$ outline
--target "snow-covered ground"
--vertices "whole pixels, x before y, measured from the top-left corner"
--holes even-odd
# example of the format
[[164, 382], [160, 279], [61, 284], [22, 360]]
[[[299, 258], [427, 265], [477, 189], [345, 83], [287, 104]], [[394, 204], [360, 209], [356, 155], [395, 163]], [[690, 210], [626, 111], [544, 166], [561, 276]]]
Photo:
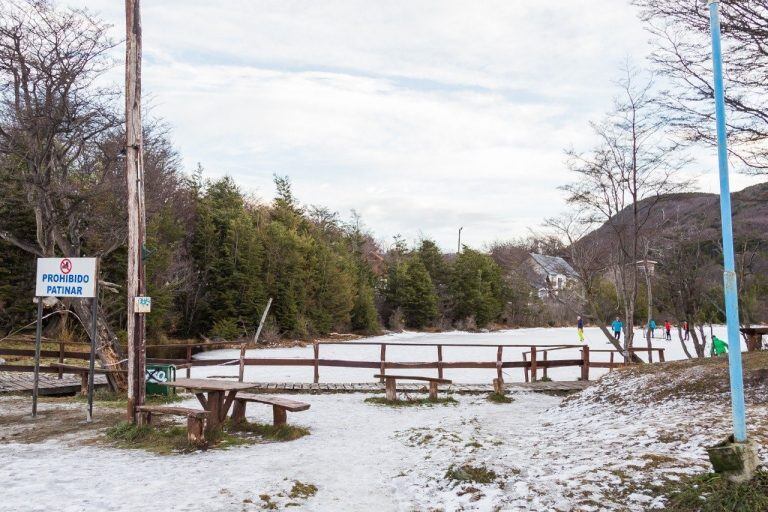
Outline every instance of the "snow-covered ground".
[[[512, 404], [492, 404], [481, 396], [456, 396], [460, 404], [398, 409], [366, 404], [364, 394], [300, 395], [312, 405], [308, 411], [289, 415], [289, 422], [309, 427], [312, 434], [293, 442], [260, 444], [170, 457], [83, 444], [71, 438], [35, 444], [0, 443], [0, 511], [104, 511], [160, 509], [171, 511], [261, 511], [267, 502], [259, 497], [265, 495], [280, 509], [318, 511], [395, 511], [520, 510], [549, 511], [646, 510], [662, 504], [647, 484], [707, 468], [705, 448], [729, 431], [729, 406], [726, 398], [707, 401], [669, 400], [657, 405], [601, 403], [596, 385], [570, 401], [542, 394], [516, 393]], [[395, 335], [383, 339], [452, 342], [564, 342], [569, 330], [533, 329], [484, 334]], [[445, 477], [449, 468], [466, 464], [486, 467], [498, 475], [492, 484], [456, 484]], [[306, 499], [287, 497], [295, 480], [318, 486], [317, 495]], [[623, 380], [618, 371], [607, 377], [610, 389], [630, 391], [643, 383], [638, 379]], [[257, 380], [289, 380], [279, 369], [265, 368], [247, 378]], [[272, 410], [252, 403], [248, 409], [248, 419], [269, 422]], [[768, 411], [759, 407], [750, 410], [750, 422], [765, 425]], [[0, 410], [27, 404], [27, 399], [0, 397]], [[360, 375], [337, 374], [344, 381], [370, 380], [369, 372]], [[588, 331], [591, 347], [606, 346], [595, 331]], [[457, 371], [448, 377], [469, 381], [477, 377]], [[298, 369], [297, 379], [306, 381], [306, 369]], [[286, 349], [282, 354], [303, 354], [302, 349]], [[324, 367], [321, 380], [332, 376]], [[672, 342], [669, 355], [678, 350]], [[186, 403], [197, 407], [194, 398]]]
[[[364, 361], [380, 361], [380, 346], [360, 343], [443, 343], [443, 361], [495, 361], [497, 344], [578, 344], [576, 328], [530, 328], [507, 330], [485, 333], [471, 333], [456, 331], [441, 333], [423, 333], [407, 332], [374, 337], [337, 345], [320, 345], [320, 358]], [[283, 367], [279, 366], [246, 366], [245, 380], [255, 382], [312, 382], [314, 369], [310, 366]], [[386, 357], [387, 361], [437, 362], [437, 348], [430, 346], [387, 346]], [[320, 382], [370, 382], [376, 370], [320, 366]], [[489, 383], [496, 375], [495, 369], [446, 369], [443, 376], [458, 383]], [[288, 348], [257, 349], [247, 351], [248, 358], [313, 358], [313, 346]], [[664, 348], [666, 361], [687, 358], [674, 330], [672, 342], [663, 340], [661, 329], [657, 329], [653, 346]], [[197, 367], [192, 370], [192, 377], [237, 375], [238, 365]], [[613, 348], [597, 327], [585, 328], [586, 341], [592, 350]], [[576, 380], [580, 375], [580, 367], [573, 367], [549, 369], [549, 377], [554, 380]], [[196, 355], [200, 359], [239, 359], [239, 350], [215, 350]], [[580, 351], [577, 347], [549, 352], [549, 359], [580, 359]], [[522, 361], [522, 352], [530, 350], [522, 347], [504, 347], [503, 361]], [[505, 382], [524, 381], [523, 369], [505, 369]], [[593, 361], [608, 361], [609, 353], [594, 353], [590, 356]], [[424, 374], [431, 371], [436, 374], [436, 370], [398, 370], [398, 374]], [[714, 326], [715, 335], [727, 340], [724, 326]], [[646, 339], [640, 339], [642, 332], [636, 331], [635, 346], [646, 347]], [[461, 343], [486, 344], [488, 348], [453, 346]], [[597, 378], [608, 370], [590, 369], [590, 378]], [[688, 349], [694, 354], [691, 342]], [[639, 355], [645, 360], [645, 353]]]

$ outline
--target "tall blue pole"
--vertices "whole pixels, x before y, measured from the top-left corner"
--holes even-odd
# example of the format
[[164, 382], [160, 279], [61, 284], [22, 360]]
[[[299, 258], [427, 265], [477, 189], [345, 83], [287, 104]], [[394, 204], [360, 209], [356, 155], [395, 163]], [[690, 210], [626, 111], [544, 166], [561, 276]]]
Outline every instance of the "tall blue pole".
[[719, 0], [708, 0], [711, 29], [715, 102], [720, 186], [720, 198], [724, 263], [724, 288], [727, 330], [729, 347], [729, 365], [734, 438], [735, 442], [745, 442], [747, 438], [743, 384], [741, 349], [739, 330], [738, 298], [733, 239], [731, 200], [730, 194], [724, 97], [719, 12]]

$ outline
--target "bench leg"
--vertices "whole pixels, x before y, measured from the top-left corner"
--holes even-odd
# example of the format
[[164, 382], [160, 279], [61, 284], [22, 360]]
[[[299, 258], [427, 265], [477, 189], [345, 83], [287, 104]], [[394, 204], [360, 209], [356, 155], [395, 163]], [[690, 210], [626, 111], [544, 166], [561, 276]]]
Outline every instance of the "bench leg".
[[436, 401], [438, 397], [438, 386], [437, 382], [431, 381], [429, 383], [429, 400]]
[[235, 399], [232, 412], [231, 419], [233, 424], [237, 424], [245, 421], [246, 405], [246, 401], [242, 400]]
[[391, 401], [397, 401], [396, 388], [396, 379], [392, 378], [385, 378], [385, 392], [386, 400]]
[[279, 426], [287, 424], [287, 411], [283, 408], [273, 404], [273, 422], [274, 426]]
[[205, 446], [206, 443], [204, 435], [204, 422], [202, 418], [188, 417], [187, 419], [188, 441], [191, 444], [200, 447]]

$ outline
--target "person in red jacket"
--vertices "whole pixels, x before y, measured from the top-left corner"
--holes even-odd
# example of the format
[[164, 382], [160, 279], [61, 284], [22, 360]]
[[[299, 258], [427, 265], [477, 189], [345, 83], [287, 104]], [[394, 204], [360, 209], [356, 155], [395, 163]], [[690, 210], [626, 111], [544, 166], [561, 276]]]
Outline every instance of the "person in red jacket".
[[684, 341], [688, 341], [690, 336], [690, 328], [689, 324], [687, 320], [683, 322], [684, 340]]
[[666, 335], [666, 340], [670, 340], [671, 342], [671, 324], [668, 319], [664, 324]]

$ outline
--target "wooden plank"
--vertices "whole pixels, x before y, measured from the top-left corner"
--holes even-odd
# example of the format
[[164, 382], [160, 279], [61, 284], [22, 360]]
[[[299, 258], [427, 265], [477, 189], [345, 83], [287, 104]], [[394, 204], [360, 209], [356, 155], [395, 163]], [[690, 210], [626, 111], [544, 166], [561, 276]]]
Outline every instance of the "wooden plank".
[[442, 366], [443, 356], [442, 345], [438, 345], [437, 347], [438, 367], [438, 378], [442, 379], [444, 375], [443, 374], [443, 364]]
[[315, 341], [313, 345], [314, 357], [314, 383], [319, 383], [319, 344]]
[[199, 418], [204, 418], [210, 414], [209, 411], [195, 409], [182, 407], [168, 406], [150, 406], [144, 405], [137, 407], [137, 410], [143, 412], [150, 412], [156, 414], [163, 414], [198, 417]]
[[383, 375], [385, 374], [386, 348], [386, 344], [381, 344], [380, 351], [380, 373], [382, 376], [380, 380], [380, 382], [384, 383], [384, 379]]
[[[433, 382], [441, 384], [450, 384], [453, 382], [448, 379], [443, 379], [432, 377], [415, 376], [403, 375], [393, 375], [389, 374], [384, 377], [389, 378], [393, 378], [399, 380], [409, 380], [424, 381]], [[373, 378], [380, 378], [383, 376], [377, 373]]]
[[[89, 353], [85, 352], [62, 351], [56, 350], [41, 350], [40, 355], [45, 358], [58, 358], [62, 357], [72, 359], [89, 360]], [[0, 355], [30, 357], [34, 357], [35, 351], [31, 349], [10, 349], [0, 348]]]
[[245, 365], [244, 363], [246, 351], [246, 346], [248, 345], [243, 344], [240, 350], [239, 358], [238, 381], [243, 383]]
[[531, 346], [531, 356], [530, 361], [531, 367], [530, 372], [531, 370], [531, 382], [536, 382], [538, 378], [537, 373], [537, 351], [535, 346]]
[[589, 379], [590, 356], [589, 351], [590, 350], [588, 345], [585, 345], [582, 349], [582, 368], [581, 381], [588, 381]]
[[249, 389], [253, 386], [251, 383], [242, 382], [207, 379], [177, 379], [176, 381], [162, 382], [156, 384], [171, 387], [179, 387], [183, 388], [207, 391], [225, 391]]
[[503, 349], [503, 345], [502, 347], [501, 345], [497, 347], [497, 356], [496, 360], [497, 364], [496, 363], [497, 373], [497, 378], [499, 381], [503, 381], [502, 366], [503, 362], [502, 359]]
[[249, 393], [239, 393], [235, 399], [237, 401], [255, 402], [277, 406], [289, 411], [294, 412], [304, 411], [310, 409], [310, 404], [294, 400], [268, 395], [260, 395]]

